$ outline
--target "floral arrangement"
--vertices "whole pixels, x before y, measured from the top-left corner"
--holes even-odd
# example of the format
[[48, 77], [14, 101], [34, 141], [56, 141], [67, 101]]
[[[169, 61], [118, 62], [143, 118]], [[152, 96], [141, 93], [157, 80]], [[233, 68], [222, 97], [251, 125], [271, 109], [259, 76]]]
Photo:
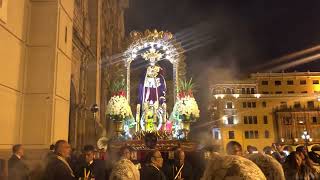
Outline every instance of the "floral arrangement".
[[125, 88], [124, 81], [120, 81], [122, 82], [117, 82], [113, 84], [112, 89], [112, 96], [108, 103], [106, 110], [106, 114], [110, 117], [115, 120], [121, 120], [128, 119], [132, 117], [132, 112], [129, 104], [125, 95]]
[[174, 119], [193, 120], [197, 120], [195, 119], [199, 118], [200, 112], [196, 101], [194, 97], [193, 96], [193, 90], [195, 86], [193, 82], [192, 84], [192, 79], [189, 80], [191, 81], [180, 81], [178, 89], [178, 95], [176, 103], [174, 107], [173, 113]]
[[126, 87], [125, 80], [123, 79], [120, 81], [113, 82], [112, 87], [111, 85], [111, 90], [112, 96], [124, 96], [125, 98], [126, 94]]
[[175, 105], [176, 107], [177, 113], [178, 111], [179, 116], [183, 116], [184, 120], [196, 119], [199, 118], [200, 111], [199, 111], [197, 103], [194, 97], [187, 96], [179, 99], [178, 100]]
[[180, 81], [178, 87], [178, 98], [182, 98], [190, 96], [191, 97], [193, 97], [193, 92], [196, 86], [195, 85], [192, 81], [192, 77], [189, 81], [183, 80]]

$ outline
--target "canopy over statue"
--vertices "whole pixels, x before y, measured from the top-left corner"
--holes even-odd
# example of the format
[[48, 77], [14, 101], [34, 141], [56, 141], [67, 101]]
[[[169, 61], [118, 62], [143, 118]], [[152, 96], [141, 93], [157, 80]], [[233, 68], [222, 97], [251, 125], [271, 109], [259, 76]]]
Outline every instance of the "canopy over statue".
[[[189, 102], [188, 99], [182, 99], [177, 96], [179, 79], [178, 74], [178, 69], [179, 62], [183, 57], [183, 50], [180, 44], [176, 41], [171, 33], [162, 31], [158, 32], [157, 30], [151, 31], [147, 30], [143, 33], [137, 32], [135, 31], [130, 33], [130, 40], [128, 48], [124, 53], [124, 59], [127, 70], [126, 89], [127, 95], [126, 97], [128, 102], [130, 102], [130, 72], [131, 62], [135, 60], [139, 57], [143, 59], [147, 62], [147, 66], [141, 75], [137, 90], [138, 94], [136, 108], [135, 123], [133, 123], [135, 127], [134, 134], [130, 133], [132, 129], [124, 128], [125, 134], [131, 137], [135, 138], [143, 136], [147, 132], [156, 132], [156, 134], [165, 134], [160, 138], [171, 136], [171, 139], [175, 133], [171, 131], [172, 123], [176, 127], [175, 132], [177, 132], [178, 128], [189, 128], [186, 126], [181, 126], [181, 118], [178, 126], [176, 122], [170, 122], [179, 120], [175, 119], [170, 119], [167, 110], [166, 98], [167, 88], [166, 80], [162, 68], [158, 62], [163, 60], [167, 60], [172, 64], [173, 74], [173, 89], [169, 91], [173, 93], [173, 98], [170, 102], [178, 103], [178, 101], [185, 102]], [[114, 121], [115, 126], [121, 128], [122, 126], [120, 121]], [[180, 111], [170, 117], [182, 117]], [[188, 103], [188, 106], [174, 106], [179, 107], [190, 107]], [[120, 128], [117, 132], [123, 131]], [[181, 108], [175, 108], [177, 109], [181, 110]], [[125, 119], [132, 119], [128, 117]], [[184, 112], [189, 112], [188, 110]]]

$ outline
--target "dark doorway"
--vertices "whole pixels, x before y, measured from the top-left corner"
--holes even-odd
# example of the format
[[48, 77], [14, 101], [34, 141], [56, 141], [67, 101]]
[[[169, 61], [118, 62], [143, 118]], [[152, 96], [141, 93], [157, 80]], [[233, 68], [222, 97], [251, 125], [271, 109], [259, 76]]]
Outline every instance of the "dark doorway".
[[77, 141], [77, 137], [76, 124], [77, 126], [76, 119], [76, 89], [73, 82], [71, 80], [70, 89], [70, 98], [69, 115], [69, 128], [68, 141], [71, 145], [72, 147], [76, 147]]

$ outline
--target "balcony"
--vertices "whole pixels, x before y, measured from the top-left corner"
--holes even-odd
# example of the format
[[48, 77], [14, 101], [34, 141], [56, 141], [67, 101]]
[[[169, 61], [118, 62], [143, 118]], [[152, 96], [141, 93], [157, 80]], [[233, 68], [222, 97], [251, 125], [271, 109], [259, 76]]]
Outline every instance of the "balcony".
[[320, 111], [320, 107], [319, 106], [317, 107], [304, 107], [306, 106], [300, 107], [288, 106], [284, 106], [282, 107], [278, 107], [274, 108], [274, 112], [307, 112], [316, 111]]
[[237, 109], [231, 108], [225, 108], [224, 111], [224, 115], [236, 115], [237, 113]]

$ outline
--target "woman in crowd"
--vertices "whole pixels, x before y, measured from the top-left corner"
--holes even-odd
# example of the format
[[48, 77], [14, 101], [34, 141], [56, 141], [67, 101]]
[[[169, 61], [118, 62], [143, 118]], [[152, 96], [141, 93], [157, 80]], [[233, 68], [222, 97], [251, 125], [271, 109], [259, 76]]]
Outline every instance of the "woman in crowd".
[[287, 158], [285, 162], [283, 167], [284, 169], [286, 179], [295, 180], [314, 180], [318, 178], [312, 166], [312, 165], [305, 161], [304, 160], [305, 157], [302, 157], [302, 154], [299, 152], [291, 152]]

